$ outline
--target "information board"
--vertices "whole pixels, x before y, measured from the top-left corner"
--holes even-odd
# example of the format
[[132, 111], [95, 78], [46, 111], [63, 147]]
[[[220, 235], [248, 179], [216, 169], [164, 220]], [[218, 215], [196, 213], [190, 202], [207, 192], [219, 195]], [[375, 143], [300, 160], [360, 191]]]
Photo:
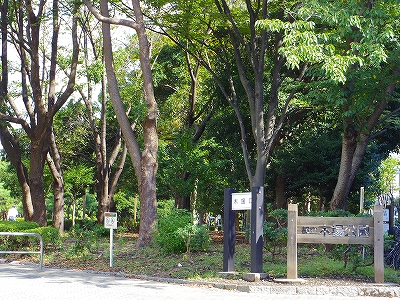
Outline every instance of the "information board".
[[106, 228], [113, 229], [117, 229], [117, 213], [115, 212], [105, 212], [104, 215], [104, 227]]

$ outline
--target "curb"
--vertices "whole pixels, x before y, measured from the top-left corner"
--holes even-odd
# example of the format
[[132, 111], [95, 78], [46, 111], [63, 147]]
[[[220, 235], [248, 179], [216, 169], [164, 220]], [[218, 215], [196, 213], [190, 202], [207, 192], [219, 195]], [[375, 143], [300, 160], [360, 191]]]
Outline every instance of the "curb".
[[229, 283], [224, 283], [205, 281], [201, 281], [180, 279], [155, 277], [144, 275], [137, 275], [121, 273], [114, 273], [105, 273], [114, 276], [120, 276], [145, 280], [162, 282], [185, 285], [202, 285], [220, 289], [233, 290], [249, 293], [263, 293], [267, 295], [279, 294], [294, 295], [324, 295], [333, 296], [356, 297], [379, 297], [400, 298], [400, 286], [396, 284], [373, 284], [370, 286], [312, 286], [290, 285], [277, 283], [276, 285], [253, 285]]
[[[287, 283], [277, 283], [265, 285], [259, 284], [254, 284], [238, 283], [203, 281], [157, 277], [145, 275], [139, 275], [120, 272], [106, 272], [83, 270], [69, 269], [43, 268], [43, 271], [37, 271], [38, 275], [44, 271], [75, 271], [90, 274], [99, 274], [117, 277], [121, 277], [144, 280], [162, 282], [180, 285], [198, 285], [227, 290], [233, 290], [246, 293], [262, 293], [266, 295], [282, 294], [289, 295], [324, 295], [331, 296], [354, 297], [377, 297], [400, 298], [400, 285], [388, 283], [381, 284], [334, 286], [318, 286], [296, 285], [291, 285]], [[32, 265], [21, 264], [22, 267], [32, 267]]]

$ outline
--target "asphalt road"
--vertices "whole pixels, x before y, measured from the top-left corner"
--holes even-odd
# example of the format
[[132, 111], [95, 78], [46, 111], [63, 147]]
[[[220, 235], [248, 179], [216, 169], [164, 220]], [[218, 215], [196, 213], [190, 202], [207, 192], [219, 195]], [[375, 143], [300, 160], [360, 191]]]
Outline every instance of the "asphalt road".
[[276, 300], [323, 300], [359, 300], [364, 299], [375, 300], [389, 300], [394, 298], [382, 297], [352, 297], [320, 295], [294, 295], [280, 294], [250, 293], [204, 286], [196, 286], [185, 284], [173, 284], [147, 280], [141, 280], [75, 270], [43, 269], [41, 272], [37, 266], [7, 264], [3, 263], [0, 267], [0, 299], [37, 300], [67, 300], [71, 299], [98, 300], [121, 300], [126, 299], [133, 300], [165, 300], [169, 299], [178, 300], [201, 300], [218, 299], [241, 300], [269, 299]]

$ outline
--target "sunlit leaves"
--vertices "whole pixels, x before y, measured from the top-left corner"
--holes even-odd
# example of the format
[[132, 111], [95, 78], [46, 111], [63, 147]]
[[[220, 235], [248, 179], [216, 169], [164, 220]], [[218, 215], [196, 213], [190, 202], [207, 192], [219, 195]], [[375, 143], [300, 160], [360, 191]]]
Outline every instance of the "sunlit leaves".
[[87, 66], [86, 70], [86, 74], [88, 79], [96, 84], [100, 83], [100, 82], [105, 71], [105, 69], [104, 64], [99, 60], [95, 60], [91, 65]]

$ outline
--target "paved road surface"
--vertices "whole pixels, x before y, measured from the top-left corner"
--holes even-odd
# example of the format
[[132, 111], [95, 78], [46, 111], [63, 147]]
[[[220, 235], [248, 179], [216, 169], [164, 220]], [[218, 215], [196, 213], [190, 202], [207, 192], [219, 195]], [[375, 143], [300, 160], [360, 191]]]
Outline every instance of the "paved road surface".
[[389, 300], [394, 298], [382, 297], [354, 297], [311, 295], [295, 295], [252, 293], [220, 289], [202, 286], [181, 285], [118, 277], [73, 270], [44, 269], [40, 272], [37, 266], [33, 266], [6, 264], [0, 264], [0, 299], [35, 300], [73, 300], [122, 300], [126, 299], [133, 300], [211, 300], [215, 299], [246, 300], [264, 299], [275, 300], [323, 300]]

